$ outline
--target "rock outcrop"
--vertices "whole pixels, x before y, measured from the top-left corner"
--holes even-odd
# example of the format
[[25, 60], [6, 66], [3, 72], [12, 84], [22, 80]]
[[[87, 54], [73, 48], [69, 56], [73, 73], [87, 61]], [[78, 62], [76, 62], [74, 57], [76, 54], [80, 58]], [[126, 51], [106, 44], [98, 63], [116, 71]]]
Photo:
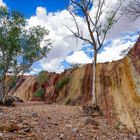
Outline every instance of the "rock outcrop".
[[32, 76], [25, 76], [27, 77], [23, 77], [22, 80], [22, 81], [16, 90], [13, 95], [20, 98], [21, 99], [25, 101], [26, 100], [31, 100], [33, 97], [33, 87], [36, 82], [36, 77]]
[[[103, 111], [104, 116], [107, 117], [110, 123], [114, 123], [116, 119], [117, 119], [131, 131], [140, 133], [140, 37], [137, 42], [132, 49], [131, 49], [126, 57], [120, 60], [111, 62], [112, 63], [106, 63], [98, 64], [97, 69], [97, 83], [98, 101]], [[59, 74], [52, 73], [48, 74], [50, 78], [43, 87], [45, 88], [45, 94], [42, 99], [49, 103], [54, 103], [65, 104], [76, 105], [83, 104], [90, 100], [91, 98], [92, 74], [92, 64], [88, 64], [82, 67], [73, 69], [67, 70], [63, 73]], [[35, 84], [37, 84], [36, 77], [30, 76], [25, 78], [24, 82], [19, 87], [13, 95], [19, 97], [23, 100], [31, 100], [33, 97]], [[61, 87], [59, 84], [60, 90], [56, 89], [56, 85], [65, 77], [69, 77], [70, 80], [67, 83], [61, 82]]]

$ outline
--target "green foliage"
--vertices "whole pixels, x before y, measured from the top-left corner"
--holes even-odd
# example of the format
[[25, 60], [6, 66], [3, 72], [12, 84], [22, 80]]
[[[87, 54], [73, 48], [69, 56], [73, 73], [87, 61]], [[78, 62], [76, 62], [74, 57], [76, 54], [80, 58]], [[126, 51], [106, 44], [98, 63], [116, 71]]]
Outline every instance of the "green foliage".
[[[6, 91], [4, 83], [6, 75], [9, 74], [13, 75], [16, 80], [17, 75], [22, 74], [31, 70], [31, 65], [32, 67], [33, 63], [41, 59], [46, 56], [49, 50], [51, 45], [50, 40], [44, 40], [44, 37], [49, 34], [48, 30], [40, 26], [32, 27], [27, 29], [26, 24], [27, 26], [26, 21], [22, 14], [16, 11], [11, 11], [9, 10], [5, 7], [0, 7], [0, 78], [3, 90], [0, 90], [0, 100], [4, 100], [3, 99], [1, 99], [6, 97], [4, 92]], [[44, 42], [45, 46], [40, 47], [43, 40]]]
[[41, 71], [38, 75], [37, 77], [37, 81], [40, 85], [45, 84], [46, 80], [47, 82], [48, 77], [47, 73], [45, 71]]
[[69, 105], [70, 104], [72, 100], [69, 98], [64, 101], [64, 105]]
[[81, 64], [71, 64], [71, 68], [73, 69], [77, 69], [85, 65]]
[[6, 8], [4, 7], [0, 7], [0, 54], [1, 52], [0, 59], [0, 76], [4, 75], [7, 73], [15, 74], [22, 73], [22, 74], [28, 71], [34, 62], [35, 62], [43, 58], [47, 53], [50, 49], [50, 47], [47, 47], [51, 45], [50, 40], [45, 40], [46, 46], [42, 47], [40, 47], [42, 41], [44, 41], [44, 37], [50, 33], [44, 28], [39, 26], [28, 28], [30, 29], [25, 28], [26, 24], [26, 21], [24, 17], [19, 12], [15, 11], [10, 11]]
[[45, 93], [45, 89], [41, 88], [37, 89], [38, 90], [34, 93], [34, 97], [43, 97]]
[[62, 89], [65, 85], [69, 83], [70, 79], [70, 77], [65, 77], [63, 78], [56, 83], [55, 87], [56, 91], [58, 91]]
[[10, 81], [6, 83], [6, 86], [12, 88], [16, 86], [16, 82], [14, 78], [13, 77], [9, 80]]

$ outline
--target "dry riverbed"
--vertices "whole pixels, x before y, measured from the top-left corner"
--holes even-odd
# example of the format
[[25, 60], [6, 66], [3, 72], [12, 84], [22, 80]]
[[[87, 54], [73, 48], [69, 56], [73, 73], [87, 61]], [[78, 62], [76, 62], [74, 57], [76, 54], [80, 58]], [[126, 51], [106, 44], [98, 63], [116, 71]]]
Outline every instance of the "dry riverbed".
[[81, 108], [80, 106], [74, 106], [52, 105], [46, 105], [42, 103], [43, 104], [36, 105], [32, 105], [30, 104], [22, 106], [21, 104], [16, 107], [0, 107], [0, 140], [120, 140], [139, 140], [140, 138], [139, 136], [130, 133], [129, 131], [122, 127], [123, 128], [116, 128], [113, 126], [109, 126], [106, 119], [102, 116], [97, 116], [96, 118], [92, 118], [88, 116], [84, 116], [82, 113]]

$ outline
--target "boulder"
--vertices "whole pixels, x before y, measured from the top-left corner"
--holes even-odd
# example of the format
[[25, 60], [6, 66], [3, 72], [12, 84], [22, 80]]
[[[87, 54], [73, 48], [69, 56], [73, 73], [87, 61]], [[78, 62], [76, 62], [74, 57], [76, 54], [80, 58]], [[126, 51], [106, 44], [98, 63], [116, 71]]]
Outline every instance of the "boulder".
[[4, 105], [9, 106], [14, 106], [14, 104], [12, 103], [17, 102], [22, 102], [24, 101], [19, 98], [20, 97], [13, 96], [9, 96], [6, 100], [4, 104]]

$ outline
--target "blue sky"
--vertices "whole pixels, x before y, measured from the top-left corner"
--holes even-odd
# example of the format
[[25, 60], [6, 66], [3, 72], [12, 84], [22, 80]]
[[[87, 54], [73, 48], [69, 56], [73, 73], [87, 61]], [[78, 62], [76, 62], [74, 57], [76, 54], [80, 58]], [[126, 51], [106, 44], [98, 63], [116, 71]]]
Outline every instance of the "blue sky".
[[32, 16], [33, 15], [35, 15], [36, 9], [39, 6], [43, 7], [47, 7], [47, 11], [49, 12], [53, 12], [60, 11], [64, 9], [65, 9], [66, 6], [68, 2], [68, 0], [3, 0], [3, 2], [5, 2], [7, 6], [11, 9], [17, 10], [24, 14], [25, 17], [28, 18]]
[[[68, 4], [68, 0], [0, 0], [0, 5], [4, 3], [6, 4], [6, 6], [12, 10], [16, 10], [20, 12], [24, 15], [27, 20], [28, 26], [30, 27], [38, 25], [45, 26], [50, 32], [49, 38], [53, 39], [53, 47], [47, 57], [33, 65], [33, 70], [32, 74], [38, 73], [39, 71], [44, 70], [51, 72], [61, 72], [65, 69], [69, 68], [70, 64], [84, 64], [92, 62], [90, 53], [94, 54], [91, 46], [87, 45], [83, 47], [83, 42], [79, 40], [77, 44], [76, 38], [68, 38], [66, 37], [72, 34], [69, 31], [65, 26], [66, 25], [71, 28], [75, 29], [75, 25], [66, 9], [66, 5]], [[140, 19], [133, 22], [127, 17], [123, 17], [118, 23], [113, 26], [108, 37], [108, 42], [104, 43], [104, 48], [102, 48], [98, 55], [98, 62], [105, 62], [110, 61], [117, 60], [122, 58], [121, 53], [124, 50], [132, 48], [134, 44], [138, 37], [135, 31], [140, 30]], [[88, 36], [88, 31], [87, 33], [86, 25], [83, 21], [82, 17], [77, 17], [77, 21], [85, 36]], [[117, 0], [106, 0], [110, 3]], [[94, 6], [91, 10], [91, 14], [94, 13]], [[126, 0], [127, 2], [132, 0]]]

